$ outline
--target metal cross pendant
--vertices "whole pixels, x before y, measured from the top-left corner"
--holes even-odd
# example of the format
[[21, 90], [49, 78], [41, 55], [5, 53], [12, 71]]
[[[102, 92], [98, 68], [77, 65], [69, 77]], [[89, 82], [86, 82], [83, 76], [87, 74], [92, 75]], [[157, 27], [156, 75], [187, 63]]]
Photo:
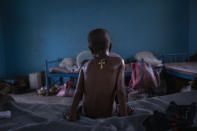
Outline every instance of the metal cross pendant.
[[101, 59], [99, 63], [98, 64], [100, 65], [100, 69], [103, 69], [103, 65], [106, 64], [105, 59]]

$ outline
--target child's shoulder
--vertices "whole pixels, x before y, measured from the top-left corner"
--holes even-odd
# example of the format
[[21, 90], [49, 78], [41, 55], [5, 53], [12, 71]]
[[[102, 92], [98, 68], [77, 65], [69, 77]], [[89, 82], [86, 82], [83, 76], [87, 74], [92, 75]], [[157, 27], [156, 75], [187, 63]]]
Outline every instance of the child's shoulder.
[[[112, 64], [110, 65], [117, 65], [115, 66], [119, 65], [122, 66], [123, 65], [124, 67], [124, 60], [121, 56], [116, 53], [112, 53], [114, 52], [110, 53], [111, 54], [107, 57], [107, 61], [110, 63]], [[90, 59], [83, 65], [83, 69], [87, 69], [87, 67], [90, 67], [93, 63], [93, 66], [96, 61], [97, 63], [97, 60], [93, 58], [91, 59]]]
[[118, 54], [113, 52], [111, 53], [110, 53], [109, 57], [111, 60], [120, 64], [123, 64], [124, 66], [124, 59]]

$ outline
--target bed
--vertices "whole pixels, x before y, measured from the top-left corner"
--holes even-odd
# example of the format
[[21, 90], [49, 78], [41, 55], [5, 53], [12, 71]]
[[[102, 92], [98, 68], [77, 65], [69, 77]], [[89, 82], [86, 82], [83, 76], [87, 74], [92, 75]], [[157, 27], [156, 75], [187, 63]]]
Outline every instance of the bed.
[[[57, 65], [64, 59], [59, 58], [56, 60], [48, 61], [47, 59], [45, 63], [46, 81], [46, 86], [48, 91], [49, 89], [53, 83], [51, 80], [51, 79], [56, 78], [62, 85], [63, 83], [63, 78], [70, 77], [74, 77], [76, 80], [78, 77], [78, 72], [66, 72], [62, 69], [58, 68], [54, 69], [56, 68], [53, 69], [57, 70], [52, 72], [49, 70], [53, 67], [57, 67]], [[161, 57], [162, 60], [165, 64], [175, 62], [179, 62], [188, 61], [189, 56], [188, 53], [178, 53], [174, 54], [162, 54]], [[176, 74], [178, 73], [172, 73], [172, 71], [166, 70], [166, 73], [173, 75], [177, 75], [178, 77], [180, 76], [184, 76], [186, 78], [193, 79], [193, 77], [187, 75], [183, 75], [179, 73], [179, 75]], [[129, 77], [131, 76], [131, 72], [125, 72], [125, 77]], [[163, 68], [164, 67], [159, 67], [157, 70], [160, 72]]]
[[194, 80], [196, 77], [197, 79], [197, 62], [178, 62], [180, 63], [174, 62], [176, 63], [168, 63], [164, 64], [164, 66], [166, 70], [167, 73], [174, 75], [178, 77], [185, 78], [185, 79]]
[[178, 53], [174, 54], [165, 54], [161, 55], [161, 58], [164, 64], [164, 68], [163, 68], [165, 80], [167, 85], [167, 92], [169, 93], [173, 93], [179, 91], [183, 88], [189, 85], [189, 81], [193, 81], [195, 78], [195, 73], [193, 72], [197, 72], [197, 68], [194, 66], [196, 66], [196, 62], [192, 62], [190, 61], [190, 57], [191, 55], [187, 53]]
[[[9, 109], [11, 110], [12, 114], [12, 119], [6, 119], [0, 120], [0, 130], [5, 131], [11, 130], [12, 131], [45, 131], [43, 130], [52, 131], [56, 131], [54, 130], [63, 131], [101, 131], [99, 130], [106, 131], [146, 131], [142, 124], [145, 119], [152, 114], [154, 110], [160, 111], [164, 111], [168, 106], [170, 101], [174, 101], [178, 104], [190, 104], [197, 101], [197, 91], [194, 90], [190, 92], [178, 93], [171, 95], [161, 96], [150, 98], [129, 102], [129, 104], [136, 108], [131, 116], [121, 117], [114, 116], [109, 118], [103, 119], [92, 119], [87, 117], [81, 116], [81, 119], [75, 122], [70, 122], [66, 120], [62, 117], [63, 112], [71, 106], [68, 104], [63, 105], [53, 104], [34, 104], [16, 103], [14, 102], [9, 105]], [[197, 126], [197, 116], [195, 116], [194, 122], [192, 126]]]
[[57, 68], [57, 65], [63, 60], [62, 58], [58, 58], [57, 60], [48, 61], [47, 59], [45, 62], [45, 69], [46, 85], [46, 86], [48, 90], [52, 84], [53, 84], [51, 80], [53, 78], [58, 78], [59, 81], [62, 85], [63, 81], [63, 78], [66, 77], [74, 77], [76, 79], [78, 78], [78, 74], [77, 72], [73, 73], [63, 73], [64, 70], [62, 69], [63, 70], [58, 72], [58, 71], [51, 72], [50, 69], [52, 68], [60, 70], [60, 69]]
[[[49, 89], [53, 83], [52, 83], [51, 79], [54, 78], [58, 78], [59, 81], [62, 85], [63, 83], [63, 78], [74, 77], [76, 80], [78, 77], [79, 73], [77, 72], [69, 72], [63, 71], [65, 70], [57, 67], [57, 66], [62, 60], [63, 59], [59, 58], [56, 60], [48, 61], [47, 59], [45, 62], [45, 69], [46, 85], [47, 89]], [[131, 76], [131, 72], [125, 72], [125, 77], [129, 77]], [[53, 68], [53, 71], [50, 71], [51, 68]]]

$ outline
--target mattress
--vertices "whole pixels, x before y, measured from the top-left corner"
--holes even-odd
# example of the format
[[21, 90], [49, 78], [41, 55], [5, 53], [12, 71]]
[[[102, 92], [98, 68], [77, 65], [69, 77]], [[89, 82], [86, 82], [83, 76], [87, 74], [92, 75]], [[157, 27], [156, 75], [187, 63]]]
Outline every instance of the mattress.
[[168, 70], [179, 73], [195, 77], [197, 77], [197, 62], [181, 62], [179, 63], [168, 63], [164, 64], [165, 68]]
[[[61, 131], [95, 131], [99, 130], [106, 131], [144, 131], [145, 129], [142, 124], [145, 119], [152, 114], [154, 110], [160, 111], [164, 111], [168, 106], [170, 101], [174, 101], [178, 104], [190, 104], [197, 101], [197, 91], [192, 91], [190, 92], [178, 93], [170, 95], [154, 97], [152, 98], [146, 98], [146, 99], [129, 102], [129, 105], [136, 107], [132, 115], [123, 117], [114, 116], [109, 118], [101, 119], [92, 119], [87, 117], [81, 116], [79, 121], [74, 122], [70, 122], [64, 119], [62, 113], [70, 107], [70, 105], [46, 104], [32, 104], [18, 103], [12, 102], [9, 106], [10, 111], [11, 109], [12, 115], [12, 119], [6, 119], [0, 120], [0, 131], [5, 131], [9, 130], [16, 131], [45, 131], [43, 130], [52, 131], [56, 130]], [[197, 126], [197, 116], [195, 116], [194, 122], [194, 126]]]

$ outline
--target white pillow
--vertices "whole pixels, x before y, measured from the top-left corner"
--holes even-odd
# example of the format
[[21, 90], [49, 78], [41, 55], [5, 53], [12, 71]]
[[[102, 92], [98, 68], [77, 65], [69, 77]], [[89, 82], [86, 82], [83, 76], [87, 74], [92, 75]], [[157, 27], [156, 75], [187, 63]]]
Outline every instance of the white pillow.
[[89, 60], [93, 58], [93, 57], [90, 51], [83, 51], [79, 53], [76, 59], [77, 66], [80, 67], [83, 61], [85, 60]]
[[60, 62], [59, 67], [62, 68], [63, 68], [71, 72], [73, 71], [73, 67], [75, 64], [74, 60], [71, 58], [65, 58]]
[[135, 54], [134, 58], [139, 61], [143, 60], [142, 59], [146, 62], [152, 65], [153, 66], [162, 66], [162, 61], [157, 59], [151, 52], [144, 51], [142, 52], [138, 52], [140, 53]]

